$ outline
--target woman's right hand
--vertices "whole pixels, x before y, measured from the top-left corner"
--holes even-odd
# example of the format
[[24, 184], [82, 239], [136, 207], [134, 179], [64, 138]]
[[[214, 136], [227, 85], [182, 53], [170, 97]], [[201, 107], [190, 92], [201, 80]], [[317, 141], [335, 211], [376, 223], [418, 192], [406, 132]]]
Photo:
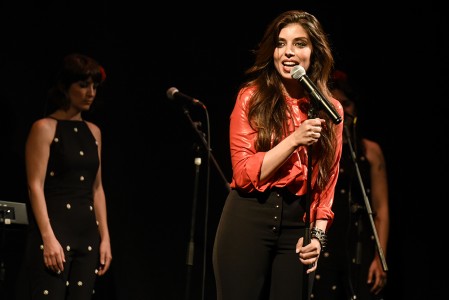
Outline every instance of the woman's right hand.
[[322, 126], [326, 120], [318, 118], [313, 119], [308, 119], [302, 122], [302, 124], [297, 128], [293, 134], [296, 142], [298, 146], [308, 146], [316, 143], [321, 136]]

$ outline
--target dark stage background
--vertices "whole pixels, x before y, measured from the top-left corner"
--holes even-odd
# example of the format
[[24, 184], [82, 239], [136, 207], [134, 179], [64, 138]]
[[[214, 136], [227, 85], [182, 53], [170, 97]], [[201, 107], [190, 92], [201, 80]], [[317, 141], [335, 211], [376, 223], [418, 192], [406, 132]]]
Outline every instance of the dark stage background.
[[[215, 299], [215, 289], [210, 257], [218, 219], [227, 194], [227, 186], [219, 171], [230, 181], [231, 175], [228, 140], [228, 122], [243, 72], [253, 61], [250, 52], [259, 40], [268, 22], [283, 10], [298, 8], [308, 10], [319, 18], [330, 38], [338, 68], [346, 71], [362, 96], [360, 121], [370, 137], [379, 141], [386, 155], [390, 183], [391, 233], [387, 255], [389, 270], [387, 299], [439, 299], [443, 294], [443, 278], [435, 274], [447, 261], [443, 243], [446, 238], [445, 211], [448, 161], [447, 142], [447, 103], [449, 25], [443, 9], [428, 0], [415, 6], [402, 4], [393, 9], [388, 1], [351, 5], [335, 1], [284, 1], [280, 4], [273, 1], [234, 4], [227, 2], [217, 2], [212, 5], [161, 3], [153, 7], [143, 1], [42, 1], [38, 4], [3, 1], [0, 13], [0, 68], [1, 72], [0, 91], [2, 116], [0, 120], [0, 200], [27, 202], [23, 156], [25, 139], [31, 123], [46, 113], [45, 96], [62, 57], [71, 52], [80, 52], [93, 56], [106, 68], [108, 78], [92, 110], [85, 118], [97, 123], [103, 130], [103, 172], [113, 250], [113, 262], [110, 272], [99, 280], [95, 299], [121, 300], [172, 299]], [[7, 227], [2, 244], [6, 270], [1, 299], [14, 299], [11, 292], [18, 278], [25, 227]], [[210, 138], [212, 153], [219, 167], [207, 162], [207, 154], [203, 147], [195, 151], [200, 142], [180, 104], [167, 99], [166, 90], [171, 87], [201, 100], [207, 108], [187, 106], [188, 115], [196, 122], [201, 122], [203, 132]], [[186, 256], [192, 221], [192, 205], [196, 201], [194, 262], [191, 277], [187, 276]], [[194, 157], [201, 157], [198, 182], [196, 186]], [[186, 285], [190, 286], [189, 297], [185, 297]]]

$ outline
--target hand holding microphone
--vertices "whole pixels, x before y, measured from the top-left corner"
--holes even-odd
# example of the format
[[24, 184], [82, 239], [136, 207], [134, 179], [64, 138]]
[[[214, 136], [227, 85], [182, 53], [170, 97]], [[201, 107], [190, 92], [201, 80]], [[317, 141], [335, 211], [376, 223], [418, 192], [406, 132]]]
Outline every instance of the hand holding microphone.
[[329, 116], [335, 124], [339, 124], [342, 120], [342, 117], [338, 113], [332, 103], [322, 95], [322, 94], [314, 84], [308, 77], [304, 68], [300, 65], [295, 65], [290, 72], [292, 78], [297, 79], [308, 92], [314, 101], [320, 104], [321, 108], [324, 109]]

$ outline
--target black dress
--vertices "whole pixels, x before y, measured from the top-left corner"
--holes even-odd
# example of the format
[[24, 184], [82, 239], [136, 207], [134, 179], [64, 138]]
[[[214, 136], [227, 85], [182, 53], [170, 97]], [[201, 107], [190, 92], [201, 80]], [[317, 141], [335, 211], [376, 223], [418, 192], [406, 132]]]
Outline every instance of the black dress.
[[[360, 300], [375, 299], [382, 299], [381, 295], [376, 296], [368, 291], [370, 286], [366, 283], [367, 279], [368, 269], [374, 257], [375, 251], [375, 242], [361, 187], [348, 143], [343, 143], [342, 157], [340, 161], [340, 172], [335, 191], [334, 202], [332, 208], [335, 214], [333, 222], [327, 234], [328, 238], [327, 246], [320, 257], [315, 275], [312, 300], [343, 300], [356, 299]], [[362, 179], [366, 195], [370, 200], [370, 166], [364, 155], [364, 151], [359, 140], [358, 147], [353, 147], [357, 157], [357, 163]]]
[[50, 222], [56, 237], [64, 249], [66, 262], [62, 274], [57, 274], [44, 267], [42, 239], [38, 228], [33, 218], [29, 228], [26, 253], [26, 271], [29, 282], [30, 294], [27, 299], [77, 299], [82, 300], [91, 299], [94, 292], [94, 287], [99, 261], [99, 246], [100, 238], [93, 205], [93, 185], [99, 167], [98, 144], [85, 121], [57, 120], [56, 132], [51, 146], [44, 188], [46, 202]]

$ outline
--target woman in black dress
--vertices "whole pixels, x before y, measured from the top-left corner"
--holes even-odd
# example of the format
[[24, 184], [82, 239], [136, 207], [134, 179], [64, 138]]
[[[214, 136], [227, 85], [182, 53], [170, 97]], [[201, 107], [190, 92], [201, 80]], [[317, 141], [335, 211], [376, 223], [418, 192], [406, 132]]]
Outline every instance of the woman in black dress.
[[62, 69], [58, 75], [55, 86], [50, 91], [50, 99], [59, 107], [48, 116], [36, 121], [32, 126], [26, 144], [26, 170], [30, 204], [33, 212], [27, 242], [25, 267], [28, 275], [27, 299], [92, 299], [96, 277], [104, 274], [109, 268], [112, 257], [109, 232], [107, 222], [106, 201], [102, 183], [101, 164], [101, 132], [98, 126], [82, 119], [82, 112], [89, 110], [96, 96], [98, 86], [106, 79], [104, 69], [92, 58], [78, 54], [71, 54], [64, 58]]

